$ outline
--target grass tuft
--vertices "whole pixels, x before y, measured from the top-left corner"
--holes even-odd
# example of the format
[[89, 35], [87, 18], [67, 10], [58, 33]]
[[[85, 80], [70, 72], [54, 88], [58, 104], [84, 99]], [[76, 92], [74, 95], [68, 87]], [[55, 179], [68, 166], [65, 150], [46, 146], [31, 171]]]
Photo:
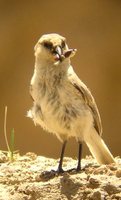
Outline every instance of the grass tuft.
[[7, 136], [7, 106], [5, 106], [5, 110], [4, 123], [4, 135], [7, 148], [8, 151], [4, 151], [2, 152], [7, 153], [9, 161], [12, 162], [14, 161], [14, 154], [18, 152], [19, 151], [14, 151], [15, 140], [15, 136], [14, 127], [11, 131], [10, 138], [10, 146], [9, 144]]

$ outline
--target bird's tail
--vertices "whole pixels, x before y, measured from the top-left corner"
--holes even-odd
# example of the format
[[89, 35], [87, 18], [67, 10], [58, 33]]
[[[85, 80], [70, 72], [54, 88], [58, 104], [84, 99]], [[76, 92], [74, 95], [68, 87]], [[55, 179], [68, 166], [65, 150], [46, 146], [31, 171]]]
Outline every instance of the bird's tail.
[[115, 161], [113, 156], [106, 145], [103, 140], [100, 136], [96, 131], [94, 128], [89, 135], [85, 137], [85, 141], [89, 149], [92, 154], [96, 159], [99, 164], [107, 164], [114, 163]]

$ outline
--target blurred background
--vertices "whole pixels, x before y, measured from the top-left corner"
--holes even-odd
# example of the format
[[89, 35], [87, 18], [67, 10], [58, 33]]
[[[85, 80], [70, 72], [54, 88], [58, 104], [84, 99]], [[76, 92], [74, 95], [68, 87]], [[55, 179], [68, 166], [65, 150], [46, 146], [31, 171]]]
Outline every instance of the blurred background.
[[[22, 155], [26, 152], [32, 151], [40, 155], [57, 158], [59, 157], [61, 148], [61, 143], [52, 135], [43, 131], [40, 126], [35, 127], [31, 119], [27, 118], [26, 115], [27, 110], [33, 105], [29, 94], [29, 84], [33, 73], [34, 65], [34, 45], [42, 34], [55, 32], [61, 34], [66, 37], [69, 47], [76, 48], [78, 50], [76, 55], [72, 60], [72, 64], [77, 74], [87, 85], [91, 90], [95, 98], [101, 115], [103, 127], [103, 137], [106, 143], [112, 152], [114, 156], [121, 155], [121, 71], [121, 0], [80, 0], [76, 1], [70, 0], [63, 0], [59, 1], [55, 0], [36, 0], [14, 1], [0, 0], [0, 95], [0, 149], [6, 150], [3, 127], [4, 119], [4, 109], [6, 104], [8, 107], [7, 128], [8, 138], [10, 137], [10, 132], [13, 127], [15, 130], [15, 148], [19, 150]], [[66, 151], [66, 156], [70, 156], [76, 158], [77, 154], [77, 144], [73, 138], [68, 143]], [[86, 146], [84, 146], [83, 156], [90, 153], [89, 152]]]

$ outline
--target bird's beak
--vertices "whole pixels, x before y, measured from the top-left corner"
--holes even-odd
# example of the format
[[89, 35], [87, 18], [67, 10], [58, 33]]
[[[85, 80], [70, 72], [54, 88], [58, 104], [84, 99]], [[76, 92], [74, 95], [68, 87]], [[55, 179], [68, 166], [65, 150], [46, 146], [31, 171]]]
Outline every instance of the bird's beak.
[[78, 49], [68, 49], [68, 50], [64, 52], [64, 56], [65, 58], [69, 58], [70, 56], [70, 58], [74, 56], [77, 50]]
[[69, 49], [65, 51], [64, 52], [60, 46], [56, 46], [56, 47], [53, 52], [55, 57], [55, 60], [58, 61], [62, 62], [64, 59], [73, 57], [75, 54], [77, 50], [78, 49]]
[[64, 58], [63, 52], [61, 47], [60, 46], [56, 46], [55, 50], [54, 48], [55, 60], [60, 61], [62, 62]]
[[56, 51], [58, 55], [61, 56], [62, 54], [62, 50], [60, 46], [57, 46], [55, 49], [55, 53]]

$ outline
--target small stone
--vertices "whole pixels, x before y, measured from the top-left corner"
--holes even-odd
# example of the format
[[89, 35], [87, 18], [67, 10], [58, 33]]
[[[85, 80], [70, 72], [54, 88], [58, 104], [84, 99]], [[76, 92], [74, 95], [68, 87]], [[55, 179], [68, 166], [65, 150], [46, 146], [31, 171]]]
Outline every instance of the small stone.
[[91, 193], [92, 189], [86, 188], [84, 191], [84, 193], [89, 194]]
[[104, 188], [105, 190], [109, 195], [118, 193], [119, 191], [118, 187], [115, 186], [109, 183], [110, 184], [105, 185]]
[[53, 170], [49, 171], [45, 171], [40, 174], [38, 174], [35, 178], [36, 181], [38, 182], [42, 181], [46, 181], [55, 177], [56, 175], [57, 177], [57, 172]]
[[98, 189], [94, 189], [94, 191], [90, 194], [89, 199], [92, 200], [107, 200], [108, 195], [107, 192], [104, 191], [99, 188]]
[[104, 165], [103, 165], [98, 168], [94, 170], [93, 174], [106, 174], [108, 171], [107, 167]]
[[121, 176], [121, 169], [118, 169], [116, 172], [116, 177], [120, 178]]
[[90, 176], [89, 181], [88, 187], [93, 188], [97, 188], [100, 184], [99, 179], [98, 181], [95, 177], [91, 177]]
[[27, 154], [26, 152], [26, 156], [32, 159], [33, 160], [34, 160], [38, 157], [37, 156], [36, 154], [32, 152], [28, 152]]
[[117, 169], [117, 167], [114, 162], [113, 164], [109, 165], [108, 166], [111, 171], [116, 171]]
[[117, 200], [121, 200], [121, 193], [119, 193], [111, 195], [111, 198], [114, 200], [114, 199]]
[[94, 191], [92, 195], [89, 197], [93, 200], [102, 200], [101, 193], [100, 191]]
[[0, 152], [0, 163], [4, 163], [4, 162], [8, 161], [8, 157], [1, 151]]

